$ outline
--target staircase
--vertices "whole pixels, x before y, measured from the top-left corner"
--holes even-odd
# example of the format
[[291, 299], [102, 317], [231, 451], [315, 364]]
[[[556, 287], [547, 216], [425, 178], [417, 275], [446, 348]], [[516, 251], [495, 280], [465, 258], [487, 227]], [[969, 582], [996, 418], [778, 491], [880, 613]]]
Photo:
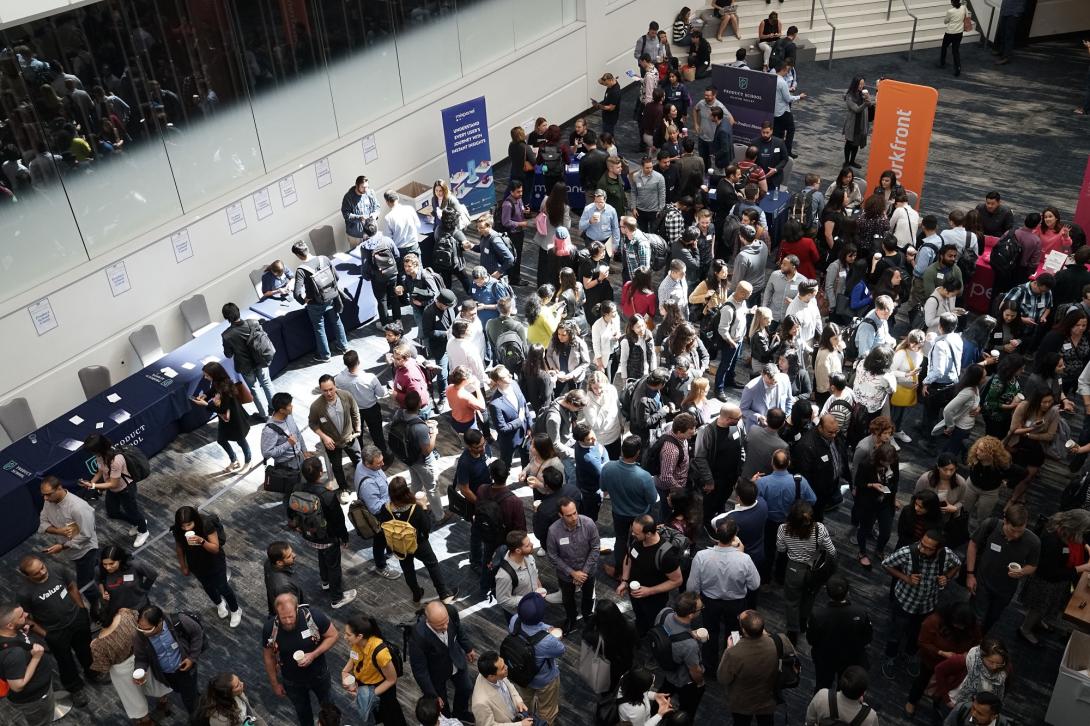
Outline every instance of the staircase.
[[[914, 22], [908, 11], [917, 17], [914, 49], [940, 47], [945, 30], [944, 17], [950, 6], [949, 0], [893, 0], [891, 5], [889, 0], [824, 0], [824, 6], [829, 20], [836, 28], [833, 59], [902, 51], [907, 52], [911, 41]], [[752, 1], [738, 3], [742, 40], [734, 39], [729, 28], [725, 31], [722, 43], [715, 40], [716, 27], [705, 27], [705, 34], [712, 46], [712, 63], [724, 64], [734, 61], [736, 50], [743, 45], [748, 48], [756, 45], [758, 24], [773, 10], [778, 12], [784, 31], [791, 25], [798, 25], [800, 38], [817, 48], [817, 62], [827, 61], [834, 31], [826, 24], [819, 0], [813, 0], [814, 23], [810, 28], [812, 0], [786, 0], [769, 5]], [[975, 30], [966, 34], [963, 43], [977, 39]], [[887, 21], [887, 8], [891, 14]]]

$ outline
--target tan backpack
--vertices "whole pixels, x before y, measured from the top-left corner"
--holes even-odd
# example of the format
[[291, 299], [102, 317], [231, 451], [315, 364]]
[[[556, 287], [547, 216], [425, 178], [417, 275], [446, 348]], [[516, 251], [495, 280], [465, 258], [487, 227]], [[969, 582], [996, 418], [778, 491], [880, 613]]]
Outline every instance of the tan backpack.
[[402, 560], [416, 553], [418, 544], [416, 528], [409, 521], [417, 506], [413, 504], [410, 508], [405, 521], [397, 519], [388, 503], [385, 507], [391, 516], [390, 520], [382, 522], [381, 527], [386, 540], [387, 547], [398, 559]]

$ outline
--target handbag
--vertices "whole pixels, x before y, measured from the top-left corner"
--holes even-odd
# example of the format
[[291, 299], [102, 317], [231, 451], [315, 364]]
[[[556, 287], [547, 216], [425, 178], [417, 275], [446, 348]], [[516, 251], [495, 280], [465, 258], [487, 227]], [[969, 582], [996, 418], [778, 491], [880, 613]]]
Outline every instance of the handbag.
[[974, 28], [973, 21], [970, 14], [969, 15], [968, 9], [963, 19], [963, 32], [971, 32]]
[[265, 467], [265, 478], [262, 487], [264, 491], [283, 494], [291, 493], [300, 480], [300, 471], [296, 469], [280, 464], [272, 464]]
[[357, 534], [364, 539], [373, 539], [375, 535], [381, 531], [381, 526], [377, 519], [360, 500], [355, 500], [349, 505], [348, 512], [348, 519], [352, 524]]
[[253, 394], [247, 385], [244, 381], [239, 381], [235, 383], [235, 395], [240, 404], [246, 404], [254, 402]]
[[835, 557], [830, 557], [826, 551], [820, 547], [818, 539], [818, 527], [816, 522], [814, 528], [815, 556], [804, 578], [804, 584], [811, 592], [815, 592], [825, 585], [835, 572], [837, 568], [837, 563]]
[[[917, 391], [915, 386], [910, 387], [901, 385], [898, 385], [891, 398], [890, 405], [897, 407], [909, 407], [914, 406], [917, 402]], [[911, 354], [906, 351], [906, 356], [912, 366], [910, 371], [918, 369], [918, 364], [912, 359]]]
[[606, 692], [610, 688], [611, 663], [602, 656], [603, 644], [603, 639], [599, 636], [595, 647], [591, 648], [586, 641], [582, 641], [578, 669], [580, 675], [594, 693], [599, 694]]

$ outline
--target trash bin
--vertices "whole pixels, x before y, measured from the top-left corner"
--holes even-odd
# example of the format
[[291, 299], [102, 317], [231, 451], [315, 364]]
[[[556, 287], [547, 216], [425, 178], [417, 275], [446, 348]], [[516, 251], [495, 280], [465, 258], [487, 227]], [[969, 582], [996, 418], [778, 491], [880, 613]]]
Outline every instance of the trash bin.
[[1046, 722], [1052, 726], [1084, 726], [1090, 723], [1090, 635], [1074, 630], [1071, 635], [1062, 658], [1046, 716]]

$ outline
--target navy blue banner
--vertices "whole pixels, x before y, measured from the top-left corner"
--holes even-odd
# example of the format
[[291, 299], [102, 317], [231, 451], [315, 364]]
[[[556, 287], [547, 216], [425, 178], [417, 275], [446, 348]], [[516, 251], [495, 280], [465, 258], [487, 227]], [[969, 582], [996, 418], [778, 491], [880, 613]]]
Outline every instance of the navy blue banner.
[[712, 65], [712, 80], [718, 89], [718, 100], [727, 107], [734, 119], [732, 131], [735, 142], [747, 142], [759, 137], [762, 122], [774, 119], [777, 74], [748, 69], [736, 68], [718, 65]]
[[451, 190], [455, 197], [465, 205], [472, 216], [491, 210], [495, 205], [495, 186], [489, 144], [485, 100], [482, 96], [442, 110], [445, 143]]

